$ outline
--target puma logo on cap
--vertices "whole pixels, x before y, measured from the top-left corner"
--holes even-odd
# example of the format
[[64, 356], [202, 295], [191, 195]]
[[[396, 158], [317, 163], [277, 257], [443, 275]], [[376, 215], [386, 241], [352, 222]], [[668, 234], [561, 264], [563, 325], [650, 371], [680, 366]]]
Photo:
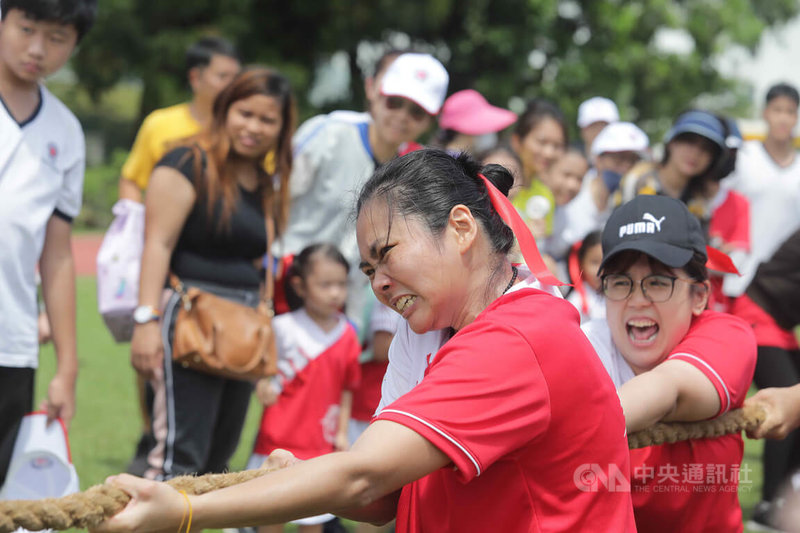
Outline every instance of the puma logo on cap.
[[647, 212], [642, 217], [644, 221], [635, 222], [626, 224], [619, 227], [619, 237], [621, 238], [626, 235], [649, 234], [654, 234], [661, 231], [661, 225], [666, 217], [662, 216], [660, 219], [656, 219], [651, 213]]

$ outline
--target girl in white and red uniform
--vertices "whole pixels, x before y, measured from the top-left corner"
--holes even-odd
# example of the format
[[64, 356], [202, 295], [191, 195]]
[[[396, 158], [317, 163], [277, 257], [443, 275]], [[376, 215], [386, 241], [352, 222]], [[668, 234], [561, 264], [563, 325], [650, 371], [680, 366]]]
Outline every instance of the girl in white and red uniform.
[[[244, 484], [189, 498], [196, 528], [272, 523], [327, 511], [363, 521], [383, 523], [397, 516], [397, 532], [503, 531], [508, 533], [635, 531], [630, 491], [629, 458], [622, 410], [611, 380], [579, 327], [579, 315], [571, 304], [535, 287], [542, 283], [558, 283], [545, 269], [528, 228], [505, 197], [514, 179], [502, 166], [488, 166], [482, 175], [477, 164], [465, 155], [454, 157], [440, 150], [419, 150], [380, 167], [362, 189], [357, 208], [357, 231], [362, 268], [379, 300], [404, 316], [406, 326], [396, 335], [410, 342], [412, 360], [428, 363], [418, 384], [385, 406], [350, 450], [299, 462], [283, 451], [271, 454], [270, 463], [285, 468]], [[145, 530], [177, 527], [188, 502], [171, 487], [123, 475], [111, 481], [136, 497], [126, 511], [102, 524], [100, 531]], [[533, 277], [512, 265], [508, 258], [516, 237]], [[414, 341], [437, 332], [445, 345], [426, 354]], [[399, 382], [412, 383], [408, 369], [389, 361]]]
[[[295, 258], [287, 275], [291, 290], [287, 295], [294, 311], [274, 317], [273, 324], [278, 352], [278, 375], [263, 379], [256, 384], [257, 395], [265, 406], [252, 455], [248, 463], [250, 469], [259, 468], [271, 452], [278, 448], [289, 450], [298, 458], [307, 459], [348, 448], [347, 432], [352, 400], [352, 390], [357, 387], [360, 376], [359, 357], [361, 350], [355, 330], [340, 311], [347, 297], [348, 262], [335, 246], [328, 244], [314, 244], [303, 249]], [[321, 532], [323, 523], [334, 516], [325, 514], [297, 520], [298, 530], [303, 533]], [[282, 531], [282, 526], [262, 526], [259, 533]]]
[[[600, 271], [606, 302], [606, 318], [589, 322], [582, 326], [616, 385], [629, 432], [638, 431], [660, 421], [699, 421], [713, 418], [742, 406], [752, 379], [756, 360], [756, 340], [749, 325], [738, 317], [706, 309], [710, 289], [706, 264], [710, 253], [721, 266], [716, 253], [707, 250], [700, 224], [681, 201], [663, 196], [642, 195], [619, 207], [609, 218], [602, 237], [603, 255]], [[733, 533], [744, 530], [738, 497], [739, 471], [744, 446], [740, 433], [720, 437], [691, 440], [631, 450], [632, 495], [638, 532]]]

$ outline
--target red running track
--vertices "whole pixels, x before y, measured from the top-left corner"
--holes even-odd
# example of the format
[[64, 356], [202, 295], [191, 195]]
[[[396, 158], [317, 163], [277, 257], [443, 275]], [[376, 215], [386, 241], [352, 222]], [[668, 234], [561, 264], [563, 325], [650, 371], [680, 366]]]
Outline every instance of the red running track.
[[75, 264], [76, 274], [80, 276], [92, 276], [96, 275], [96, 256], [102, 242], [103, 234], [72, 234], [72, 245], [73, 257]]

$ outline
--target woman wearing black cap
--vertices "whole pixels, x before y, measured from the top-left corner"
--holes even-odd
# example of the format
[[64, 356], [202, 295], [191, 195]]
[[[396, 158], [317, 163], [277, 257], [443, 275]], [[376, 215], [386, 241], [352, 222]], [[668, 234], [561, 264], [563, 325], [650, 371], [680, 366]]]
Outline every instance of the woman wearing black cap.
[[[700, 224], [681, 201], [665, 197], [648, 195], [637, 197], [613, 212], [602, 236], [603, 258], [600, 269], [603, 290], [607, 299], [607, 319], [590, 322], [583, 327], [617, 386], [629, 433], [662, 421], [697, 421], [713, 418], [731, 409], [741, 407], [753, 376], [756, 352], [755, 339], [747, 323], [730, 315], [706, 310], [708, 297], [707, 252]], [[638, 531], [725, 532], [742, 531], [742, 518], [737, 493], [743, 444], [740, 434], [717, 438], [680, 442], [631, 451], [632, 494]]]

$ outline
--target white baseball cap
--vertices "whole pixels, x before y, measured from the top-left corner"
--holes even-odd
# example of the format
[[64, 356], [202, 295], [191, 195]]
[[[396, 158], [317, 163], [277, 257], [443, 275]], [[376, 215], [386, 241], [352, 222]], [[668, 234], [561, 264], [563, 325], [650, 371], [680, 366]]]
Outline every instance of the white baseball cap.
[[606, 122], [611, 123], [619, 121], [619, 113], [617, 107], [614, 102], [607, 98], [606, 97], [593, 97], [581, 103], [578, 109], [578, 114], [577, 125], [581, 128], [586, 127], [596, 122]]
[[401, 55], [394, 60], [388, 68], [383, 77], [380, 92], [383, 96], [399, 96], [409, 99], [420, 106], [432, 115], [438, 114], [446, 97], [449, 80], [449, 76], [445, 68], [439, 61], [429, 54], [407, 53]]
[[591, 156], [597, 156], [604, 153], [615, 152], [623, 152], [627, 151], [636, 152], [643, 152], [649, 147], [649, 140], [646, 134], [642, 130], [632, 123], [628, 122], [614, 122], [609, 124], [597, 135], [592, 144], [591, 149]]

